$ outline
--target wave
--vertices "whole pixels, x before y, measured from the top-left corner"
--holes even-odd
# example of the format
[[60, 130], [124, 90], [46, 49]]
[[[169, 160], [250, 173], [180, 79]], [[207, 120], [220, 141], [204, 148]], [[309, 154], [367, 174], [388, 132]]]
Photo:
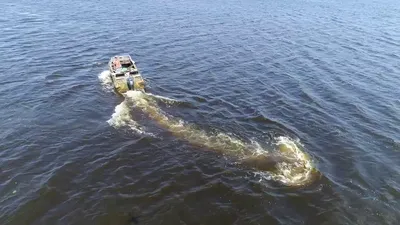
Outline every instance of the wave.
[[143, 93], [146, 95], [162, 101], [165, 103], [170, 105], [178, 103], [182, 103], [182, 101], [171, 98], [158, 95], [150, 93]]

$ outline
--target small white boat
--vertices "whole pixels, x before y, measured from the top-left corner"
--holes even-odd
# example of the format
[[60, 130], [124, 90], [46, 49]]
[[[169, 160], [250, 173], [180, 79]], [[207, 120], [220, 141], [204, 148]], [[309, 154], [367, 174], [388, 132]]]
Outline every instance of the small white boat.
[[123, 55], [119, 56], [115, 56], [111, 58], [108, 65], [109, 65], [110, 74], [113, 85], [117, 92], [124, 93], [129, 90], [135, 90], [144, 91], [145, 87], [145, 83], [135, 63], [129, 55]]

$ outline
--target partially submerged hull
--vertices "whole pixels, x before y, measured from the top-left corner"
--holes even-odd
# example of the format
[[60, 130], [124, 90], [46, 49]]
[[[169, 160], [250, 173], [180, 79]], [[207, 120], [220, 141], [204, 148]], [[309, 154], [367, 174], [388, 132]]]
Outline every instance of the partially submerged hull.
[[114, 87], [116, 91], [122, 94], [130, 90], [144, 91], [145, 87], [145, 83], [139, 71], [136, 66], [135, 62], [131, 58], [128, 54], [123, 56], [115, 56], [110, 59], [109, 64], [110, 76]]
[[144, 91], [145, 89], [144, 81], [142, 77], [140, 76], [130, 76], [131, 79], [132, 77], [132, 81], [131, 81], [128, 79], [117, 79], [113, 80], [113, 84], [116, 91], [121, 94], [126, 92], [130, 90], [133, 90]]

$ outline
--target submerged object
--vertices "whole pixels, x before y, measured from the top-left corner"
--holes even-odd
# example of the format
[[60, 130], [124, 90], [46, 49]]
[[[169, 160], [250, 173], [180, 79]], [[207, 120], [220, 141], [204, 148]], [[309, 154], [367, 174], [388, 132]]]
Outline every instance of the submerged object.
[[122, 55], [118, 56], [115, 56], [111, 58], [108, 64], [109, 66], [110, 75], [112, 82], [113, 86], [117, 92], [121, 93], [121, 94], [126, 92], [130, 90], [144, 91], [145, 87], [145, 83], [135, 63], [129, 55]]

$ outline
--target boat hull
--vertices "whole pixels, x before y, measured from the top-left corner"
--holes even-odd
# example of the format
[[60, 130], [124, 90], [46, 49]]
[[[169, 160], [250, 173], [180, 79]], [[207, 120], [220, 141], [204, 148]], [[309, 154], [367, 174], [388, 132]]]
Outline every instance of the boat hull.
[[[145, 90], [145, 83], [134, 62], [130, 56], [115, 56], [110, 59], [109, 63], [109, 67], [110, 75], [114, 88], [117, 92], [122, 94], [130, 90], [134, 90], [143, 91]], [[125, 64], [121, 65], [120, 60]], [[118, 64], [118, 66], [115, 65]]]

